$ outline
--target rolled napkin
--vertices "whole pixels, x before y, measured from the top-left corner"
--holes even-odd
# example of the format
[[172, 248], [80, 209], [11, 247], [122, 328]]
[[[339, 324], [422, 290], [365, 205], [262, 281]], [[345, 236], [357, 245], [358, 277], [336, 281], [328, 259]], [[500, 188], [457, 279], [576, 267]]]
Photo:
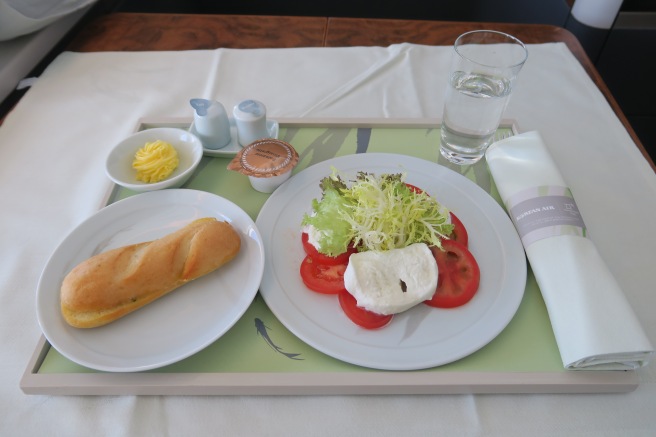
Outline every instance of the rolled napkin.
[[486, 159], [501, 197], [521, 238], [530, 264], [546, 305], [563, 363], [566, 369], [605, 370], [630, 370], [646, 365], [655, 352], [618, 283], [599, 254], [595, 245], [586, 235], [585, 225], [570, 191], [549, 154], [539, 133], [527, 132], [492, 144], [486, 152]]

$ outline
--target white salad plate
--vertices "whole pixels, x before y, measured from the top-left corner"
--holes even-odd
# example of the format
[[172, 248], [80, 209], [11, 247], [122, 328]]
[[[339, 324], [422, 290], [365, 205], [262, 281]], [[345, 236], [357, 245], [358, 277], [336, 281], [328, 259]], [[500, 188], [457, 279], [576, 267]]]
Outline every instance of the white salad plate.
[[[223, 147], [218, 149], [211, 149], [203, 146], [203, 153], [205, 156], [220, 157], [234, 157], [244, 146], [241, 145], [238, 140], [238, 132], [234, 118], [229, 117], [230, 130], [231, 134], [231, 139], [230, 143]], [[269, 119], [266, 122], [266, 128], [270, 138], [278, 139], [279, 131], [279, 123], [273, 120]], [[189, 132], [198, 136], [194, 123], [192, 123], [189, 129]]]
[[[43, 270], [37, 289], [37, 317], [45, 337], [56, 350], [69, 359], [83, 366], [102, 371], [121, 372], [141, 371], [161, 367], [181, 360], [201, 350], [216, 340], [235, 324], [251, 304], [260, 284], [264, 265], [264, 251], [260, 234], [252, 219], [237, 205], [221, 197], [206, 192], [184, 189], [171, 189], [140, 194], [109, 205], [79, 225], [56, 248]], [[203, 217], [213, 217], [230, 223], [241, 236], [241, 250], [234, 259], [217, 270], [193, 281], [165, 296], [118, 320], [101, 327], [86, 329], [73, 328], [66, 323], [60, 311], [60, 287], [65, 276], [75, 265], [94, 255], [120, 246], [157, 239], [182, 227], [194, 220]]]
[[[334, 158], [314, 165], [300, 172], [278, 188], [265, 203], [256, 221], [263, 238], [266, 260], [260, 292], [273, 313], [292, 333], [314, 348], [334, 358], [363, 367], [387, 370], [415, 370], [440, 366], [470, 355], [492, 341], [509, 323], [520, 305], [525, 289], [527, 269], [525, 255], [519, 238], [508, 216], [490, 195], [467, 178], [447, 168], [428, 161], [403, 155], [367, 153]], [[342, 311], [336, 295], [325, 295], [313, 292], [305, 287], [299, 273], [300, 264], [305, 256], [301, 241], [301, 221], [304, 214], [311, 212], [311, 200], [321, 197], [320, 180], [330, 174], [334, 167], [347, 180], [352, 180], [360, 170], [377, 174], [404, 172], [407, 176], [406, 181], [423, 189], [456, 214], [464, 224], [469, 234], [469, 247], [480, 267], [481, 277], [479, 291], [469, 303], [455, 309], [438, 309], [422, 304], [395, 316], [390, 324], [378, 330], [367, 330], [352, 323]]]

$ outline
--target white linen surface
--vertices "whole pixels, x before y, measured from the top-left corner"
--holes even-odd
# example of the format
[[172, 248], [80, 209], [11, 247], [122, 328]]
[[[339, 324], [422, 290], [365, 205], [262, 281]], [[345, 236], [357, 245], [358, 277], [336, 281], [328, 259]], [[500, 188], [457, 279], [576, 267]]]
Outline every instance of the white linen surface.
[[[534, 240], [521, 237], [527, 256], [547, 307], [564, 366], [569, 369], [612, 370], [631, 370], [647, 364], [654, 351], [623, 293], [592, 241], [584, 236], [560, 234]], [[486, 151], [486, 158], [501, 197], [509, 212], [515, 205], [512, 197], [538, 187], [568, 188], [538, 132], [530, 131], [495, 143]]]
[[[143, 53], [64, 53], [56, 59], [0, 127], [0, 198], [2, 202], [0, 244], [0, 351], [0, 435], [204, 435], [527, 435], [645, 435], [656, 430], [656, 375], [652, 365], [638, 370], [642, 383], [634, 393], [615, 395], [541, 395], [234, 397], [60, 397], [23, 395], [18, 382], [41, 334], [35, 316], [35, 292], [40, 272], [53, 249], [76, 225], [96, 211], [110, 184], [103, 172], [103, 161], [114, 143], [131, 132], [140, 117], [192, 116], [189, 97], [215, 98], [230, 109], [237, 101], [250, 97], [265, 102], [270, 117], [440, 117], [451, 48], [402, 44], [384, 48], [330, 48], [233, 50]], [[592, 239], [621, 286], [652, 343], [656, 335], [656, 295], [653, 291], [653, 248], [656, 244], [652, 221], [656, 211], [656, 177], [601, 94], [563, 44], [529, 45], [529, 58], [518, 80], [505, 117], [516, 119], [521, 130], [539, 130], [563, 176], [575, 195]]]

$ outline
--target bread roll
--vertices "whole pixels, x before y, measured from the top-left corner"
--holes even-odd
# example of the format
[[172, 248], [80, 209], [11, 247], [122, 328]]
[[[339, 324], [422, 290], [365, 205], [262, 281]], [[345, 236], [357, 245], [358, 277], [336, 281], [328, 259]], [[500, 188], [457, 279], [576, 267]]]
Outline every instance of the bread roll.
[[61, 289], [61, 311], [66, 321], [72, 326], [80, 328], [98, 327], [114, 321], [168, 293], [192, 280], [214, 271], [235, 257], [240, 249], [240, 237], [230, 224], [211, 218], [203, 218], [194, 221], [181, 229], [157, 240], [117, 248], [94, 256], [77, 265], [64, 279]]

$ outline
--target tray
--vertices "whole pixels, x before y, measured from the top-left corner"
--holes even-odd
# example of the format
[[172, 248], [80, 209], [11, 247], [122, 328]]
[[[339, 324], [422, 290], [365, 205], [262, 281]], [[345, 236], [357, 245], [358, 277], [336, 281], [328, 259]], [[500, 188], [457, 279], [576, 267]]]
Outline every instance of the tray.
[[[567, 371], [563, 367], [543, 300], [529, 268], [525, 295], [515, 317], [501, 334], [485, 347], [461, 360], [431, 369], [415, 371], [380, 371], [360, 367], [336, 360], [312, 348], [291, 334], [273, 315], [259, 294], [239, 322], [213, 344], [189, 358], [162, 368], [138, 373], [105, 373], [79, 366], [62, 356], [41, 337], [22, 377], [19, 387], [27, 394], [74, 395], [292, 395], [514, 393], [615, 393], [632, 391], [639, 385], [636, 371]], [[283, 119], [279, 118], [279, 137], [297, 147], [300, 159], [296, 172], [313, 164], [335, 156], [368, 152], [402, 153], [437, 162], [463, 174], [478, 184], [500, 203], [496, 188], [484, 161], [470, 167], [458, 167], [444, 161], [439, 154], [439, 119]], [[254, 219], [269, 195], [254, 191], [245, 176], [226, 170], [230, 157], [204, 156], [198, 170], [185, 187], [213, 192], [235, 202]], [[141, 119], [135, 129], [140, 130], [158, 126], [189, 128], [192, 119]], [[102, 206], [137, 193], [113, 185], [102, 202]], [[500, 130], [519, 131], [513, 120], [503, 120]]]

